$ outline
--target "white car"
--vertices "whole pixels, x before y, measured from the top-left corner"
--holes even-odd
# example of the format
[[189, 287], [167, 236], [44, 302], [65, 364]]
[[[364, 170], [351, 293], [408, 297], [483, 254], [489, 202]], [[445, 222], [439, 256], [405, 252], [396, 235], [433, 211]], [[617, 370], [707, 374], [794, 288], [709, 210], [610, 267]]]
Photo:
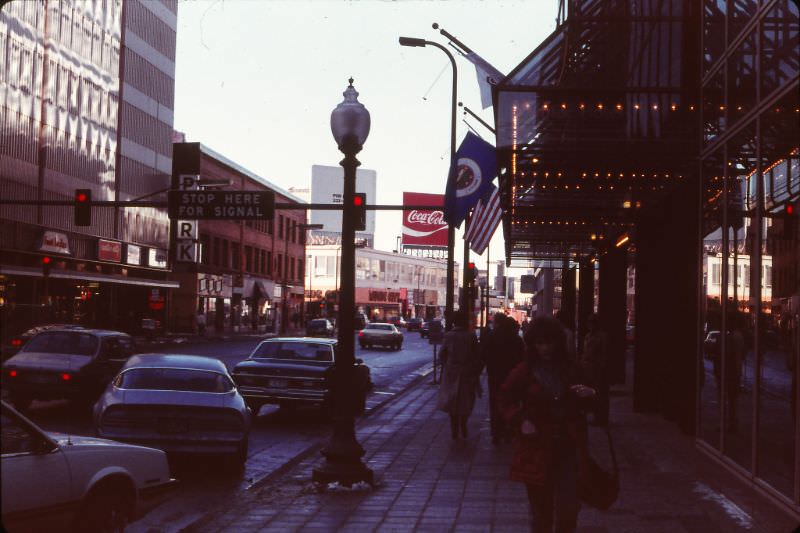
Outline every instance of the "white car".
[[100, 437], [156, 447], [167, 452], [222, 454], [233, 456], [238, 466], [243, 466], [247, 457], [251, 413], [224, 364], [218, 359], [193, 355], [145, 354], [131, 357], [101, 396], [94, 408], [94, 420], [97, 433]]
[[120, 531], [128, 520], [133, 519], [144, 503], [159, 495], [176, 482], [171, 477], [165, 453], [155, 449], [124, 444], [96, 438], [46, 433], [3, 401], [1, 430], [2, 454], [2, 521], [5, 531]]

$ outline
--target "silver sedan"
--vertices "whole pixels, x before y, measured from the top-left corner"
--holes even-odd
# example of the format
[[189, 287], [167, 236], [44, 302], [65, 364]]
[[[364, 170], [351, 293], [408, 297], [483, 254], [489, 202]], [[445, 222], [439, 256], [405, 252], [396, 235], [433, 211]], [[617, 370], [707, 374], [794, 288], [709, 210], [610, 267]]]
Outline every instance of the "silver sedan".
[[108, 386], [95, 406], [94, 417], [96, 430], [99, 437], [150, 446], [169, 452], [222, 454], [233, 455], [238, 466], [243, 466], [247, 457], [251, 413], [237, 389], [224, 364], [219, 360], [200, 356], [148, 354], [133, 356]]

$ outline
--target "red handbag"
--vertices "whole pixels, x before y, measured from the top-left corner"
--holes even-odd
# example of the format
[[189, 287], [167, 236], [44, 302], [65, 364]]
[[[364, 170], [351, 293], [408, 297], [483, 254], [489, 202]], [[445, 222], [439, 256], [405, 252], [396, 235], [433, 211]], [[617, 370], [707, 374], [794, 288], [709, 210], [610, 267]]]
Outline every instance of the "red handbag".
[[613, 467], [613, 472], [608, 472], [595, 462], [587, 452], [578, 481], [578, 494], [582, 502], [594, 508], [601, 510], [607, 510], [614, 504], [618, 497], [620, 488], [618, 467], [612, 440], [608, 428], [606, 428]]

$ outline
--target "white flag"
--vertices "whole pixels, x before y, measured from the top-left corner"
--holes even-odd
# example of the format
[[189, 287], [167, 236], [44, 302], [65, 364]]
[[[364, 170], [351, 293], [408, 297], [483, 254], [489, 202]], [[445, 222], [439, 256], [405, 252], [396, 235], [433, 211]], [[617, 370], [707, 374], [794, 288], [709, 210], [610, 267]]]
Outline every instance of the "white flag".
[[483, 110], [492, 106], [491, 86], [499, 83], [506, 77], [503, 74], [485, 60], [473, 52], [471, 52], [463, 56], [475, 65], [481, 96], [481, 103]]

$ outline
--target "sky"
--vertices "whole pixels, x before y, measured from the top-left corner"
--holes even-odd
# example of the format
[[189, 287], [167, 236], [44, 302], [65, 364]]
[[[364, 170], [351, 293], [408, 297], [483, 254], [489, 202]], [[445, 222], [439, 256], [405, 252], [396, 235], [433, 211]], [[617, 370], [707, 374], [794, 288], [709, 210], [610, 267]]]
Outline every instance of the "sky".
[[[558, 0], [493, 1], [463, 0], [422, 1], [268, 0], [204, 0], [179, 2], [176, 69], [175, 129], [185, 133], [188, 142], [200, 142], [284, 189], [310, 186], [312, 164], [336, 166], [342, 158], [330, 131], [330, 113], [341, 100], [351, 75], [360, 100], [371, 113], [371, 131], [359, 157], [363, 168], [377, 171], [377, 204], [401, 204], [403, 191], [443, 194], [449, 165], [452, 74], [446, 55], [439, 49], [400, 47], [398, 36], [418, 37], [447, 46], [448, 40], [431, 27], [434, 21], [506, 75], [554, 30]], [[492, 108], [482, 110], [474, 66], [450, 48], [458, 65], [458, 99], [492, 125]], [[383, 211], [377, 213], [375, 248], [392, 251], [401, 232], [401, 211]], [[465, 118], [476, 132], [494, 145], [494, 135], [459, 109], [455, 136], [457, 146], [468, 130]], [[503, 258], [502, 228], [498, 228], [490, 247], [492, 261]], [[462, 263], [463, 226], [457, 232], [456, 261]], [[487, 258], [472, 254], [472, 259], [483, 269]]]

